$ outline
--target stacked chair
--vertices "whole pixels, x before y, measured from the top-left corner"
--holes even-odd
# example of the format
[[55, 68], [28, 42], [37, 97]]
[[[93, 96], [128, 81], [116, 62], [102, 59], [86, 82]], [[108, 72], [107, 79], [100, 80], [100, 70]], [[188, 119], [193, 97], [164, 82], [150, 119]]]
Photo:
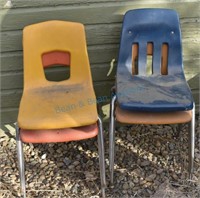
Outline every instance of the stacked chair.
[[[17, 147], [21, 185], [21, 190], [24, 197], [26, 196], [23, 149], [23, 143], [50, 143], [76, 141], [91, 138], [98, 136], [98, 144], [100, 168], [102, 196], [105, 197], [105, 171], [104, 148], [103, 131], [102, 122], [97, 113], [97, 108], [96, 103], [88, 103], [88, 100], [96, 101], [96, 99], [93, 87], [90, 68], [87, 51], [84, 27], [82, 24], [62, 21], [48, 21], [42, 23], [31, 25], [24, 28], [23, 33], [24, 76], [24, 88], [19, 110], [18, 120], [16, 130]], [[50, 81], [46, 79], [44, 69], [56, 65], [70, 66], [70, 79], [59, 81]]]
[[[140, 9], [128, 11], [125, 15], [123, 22], [118, 60], [116, 80], [115, 87], [112, 91], [112, 97], [110, 105], [109, 154], [111, 183], [113, 184], [115, 139], [115, 121], [128, 124], [166, 124], [189, 123], [189, 176], [192, 177], [194, 156], [195, 122], [195, 106], [191, 92], [184, 75], [183, 66], [181, 36], [179, 18], [177, 14], [174, 10], [162, 9]], [[151, 74], [147, 73], [147, 56], [152, 56]]]

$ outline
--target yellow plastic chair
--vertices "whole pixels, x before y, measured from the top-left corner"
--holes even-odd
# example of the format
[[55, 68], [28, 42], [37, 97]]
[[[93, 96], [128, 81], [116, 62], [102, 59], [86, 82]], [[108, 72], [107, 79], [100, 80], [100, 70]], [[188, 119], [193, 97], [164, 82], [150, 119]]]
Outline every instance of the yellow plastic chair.
[[[94, 137], [98, 134], [98, 144], [101, 182], [102, 196], [105, 197], [105, 171], [104, 148], [103, 131], [102, 122], [97, 113], [96, 99], [93, 87], [90, 68], [87, 51], [84, 27], [82, 24], [70, 22], [58, 21], [49, 21], [28, 26], [24, 28], [23, 33], [24, 73], [24, 88], [19, 110], [18, 121], [16, 129], [17, 148], [18, 156], [22, 196], [26, 197], [23, 150], [23, 142], [39, 143], [62, 142], [75, 141]], [[70, 67], [70, 79], [59, 81], [50, 81], [45, 78], [44, 68], [52, 66], [61, 65]]]

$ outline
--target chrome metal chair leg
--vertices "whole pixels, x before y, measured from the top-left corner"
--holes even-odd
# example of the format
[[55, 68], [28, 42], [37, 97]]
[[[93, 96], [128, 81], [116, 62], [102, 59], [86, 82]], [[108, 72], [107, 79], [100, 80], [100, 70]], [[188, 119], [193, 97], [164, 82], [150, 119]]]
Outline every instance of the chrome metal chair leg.
[[192, 114], [192, 119], [191, 121], [188, 125], [189, 141], [189, 179], [192, 179], [192, 177], [194, 169], [194, 157], [195, 141], [195, 104], [193, 107]]
[[18, 125], [16, 123], [16, 136], [17, 150], [17, 154], [19, 166], [20, 179], [21, 191], [22, 197], [26, 198], [26, 193], [25, 178], [25, 174], [24, 159], [23, 148], [23, 144], [20, 138], [20, 133]]
[[115, 106], [116, 96], [115, 94], [112, 98], [110, 108], [110, 118], [109, 135], [109, 160], [110, 176], [110, 180], [112, 186], [114, 179], [114, 161], [115, 145], [115, 112], [114, 114]]
[[98, 147], [99, 157], [100, 171], [101, 183], [101, 187], [102, 197], [104, 198], [105, 196], [106, 181], [106, 177], [105, 174], [106, 174], [105, 169], [105, 165], [104, 148], [104, 141], [103, 130], [103, 126], [102, 121], [100, 117], [98, 117], [98, 124], [99, 128], [98, 139]]

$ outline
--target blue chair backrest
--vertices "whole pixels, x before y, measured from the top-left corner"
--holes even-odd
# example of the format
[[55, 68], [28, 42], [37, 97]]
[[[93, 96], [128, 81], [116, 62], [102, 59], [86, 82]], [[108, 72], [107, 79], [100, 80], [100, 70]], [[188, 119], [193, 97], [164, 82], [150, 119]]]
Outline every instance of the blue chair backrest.
[[168, 48], [168, 58], [167, 62], [168, 70], [168, 75], [179, 74], [184, 76], [183, 71], [182, 53], [181, 36], [180, 30], [179, 19], [178, 15], [175, 10], [165, 9], [140, 9], [136, 10], [130, 10], [125, 14], [123, 24], [121, 36], [120, 48], [118, 62], [118, 67], [117, 72], [122, 74], [128, 76], [132, 75], [132, 48], [134, 44], [137, 44], [139, 48], [138, 53], [138, 75], [146, 76], [147, 44], [150, 43], [153, 45], [152, 68], [152, 75], [161, 75], [161, 62], [162, 48], [163, 44], [167, 44]]

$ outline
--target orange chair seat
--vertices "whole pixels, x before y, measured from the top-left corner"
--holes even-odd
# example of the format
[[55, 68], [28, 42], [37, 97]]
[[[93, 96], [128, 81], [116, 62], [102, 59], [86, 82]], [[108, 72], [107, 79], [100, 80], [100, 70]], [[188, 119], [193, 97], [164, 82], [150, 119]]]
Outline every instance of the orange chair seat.
[[83, 127], [69, 128], [62, 129], [44, 130], [34, 130], [20, 129], [20, 136], [22, 141], [28, 143], [48, 143], [63, 142], [74, 141], [92, 138], [96, 136], [98, 133], [98, 128], [97, 124], [91, 124], [93, 125], [81, 126]]
[[192, 111], [185, 111], [167, 112], [162, 113], [160, 112], [141, 112], [129, 111], [121, 109], [118, 105], [116, 108], [116, 109], [115, 113], [117, 121], [122, 122], [120, 123], [135, 124], [170, 124], [185, 123], [191, 121], [192, 117]]

